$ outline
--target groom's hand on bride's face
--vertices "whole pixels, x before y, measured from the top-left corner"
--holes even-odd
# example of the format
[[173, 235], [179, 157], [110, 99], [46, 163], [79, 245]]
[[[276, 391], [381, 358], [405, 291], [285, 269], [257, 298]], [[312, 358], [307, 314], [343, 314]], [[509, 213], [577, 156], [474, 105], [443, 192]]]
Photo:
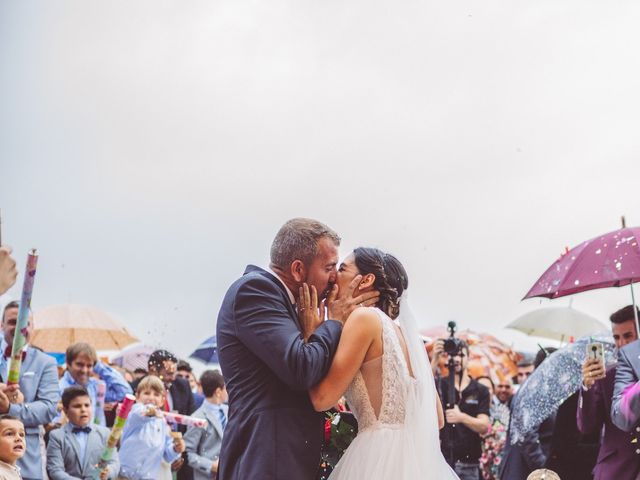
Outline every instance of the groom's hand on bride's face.
[[357, 275], [350, 283], [345, 292], [339, 292], [338, 284], [334, 285], [326, 301], [327, 306], [329, 313], [329, 319], [341, 321], [343, 325], [356, 307], [368, 307], [376, 305], [379, 295], [379, 291], [374, 291], [366, 292], [354, 297], [355, 294], [362, 279], [362, 275]]

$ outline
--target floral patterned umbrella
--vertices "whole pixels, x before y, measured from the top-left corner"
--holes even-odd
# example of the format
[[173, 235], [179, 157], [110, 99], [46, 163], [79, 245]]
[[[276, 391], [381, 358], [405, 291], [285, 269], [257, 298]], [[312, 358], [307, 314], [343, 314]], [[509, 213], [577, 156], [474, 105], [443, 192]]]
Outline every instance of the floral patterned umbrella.
[[512, 444], [523, 440], [526, 433], [533, 431], [547, 418], [567, 399], [579, 389], [582, 381], [582, 365], [586, 358], [586, 345], [593, 341], [602, 342], [604, 346], [605, 362], [607, 368], [615, 363], [616, 359], [613, 339], [610, 334], [595, 334], [597, 335], [583, 337], [561, 349], [554, 352], [537, 368], [520, 388], [512, 401], [510, 436]]

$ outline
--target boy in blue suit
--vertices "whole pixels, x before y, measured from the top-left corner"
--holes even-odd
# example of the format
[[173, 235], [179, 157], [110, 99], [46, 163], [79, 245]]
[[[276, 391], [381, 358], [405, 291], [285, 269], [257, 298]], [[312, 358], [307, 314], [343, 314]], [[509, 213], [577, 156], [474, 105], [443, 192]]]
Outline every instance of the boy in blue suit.
[[228, 407], [224, 404], [229, 400], [223, 376], [218, 370], [208, 370], [202, 373], [200, 380], [205, 399], [201, 407], [194, 412], [193, 417], [207, 419], [207, 428], [189, 427], [184, 437], [189, 465], [194, 469], [194, 480], [205, 480], [214, 478], [218, 470], [218, 459], [222, 442], [223, 434], [227, 422], [228, 412]]
[[[110, 433], [109, 429], [92, 423], [93, 409], [89, 394], [84, 387], [77, 385], [66, 388], [62, 395], [63, 409], [70, 423], [59, 429], [53, 430], [50, 434], [47, 450], [47, 470], [51, 480], [63, 480], [90, 479], [104, 449]], [[100, 472], [99, 480], [113, 480], [117, 478], [119, 468], [118, 455], [116, 451], [107, 467]]]

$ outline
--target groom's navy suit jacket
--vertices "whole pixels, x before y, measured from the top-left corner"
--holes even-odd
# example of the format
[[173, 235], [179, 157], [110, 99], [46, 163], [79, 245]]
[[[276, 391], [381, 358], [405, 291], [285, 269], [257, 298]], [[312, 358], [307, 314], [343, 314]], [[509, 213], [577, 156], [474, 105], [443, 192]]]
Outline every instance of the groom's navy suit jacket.
[[230, 287], [223, 301], [217, 320], [217, 337], [220, 363], [229, 395], [229, 419], [223, 436], [218, 475], [218, 480], [302, 480], [314, 478], [318, 468], [323, 434], [323, 414], [315, 412], [308, 396], [308, 389], [320, 381], [328, 370], [341, 334], [341, 322], [330, 320], [323, 323], [305, 343], [298, 324], [296, 311], [283, 284], [275, 276], [264, 270], [250, 265], [243, 276]]

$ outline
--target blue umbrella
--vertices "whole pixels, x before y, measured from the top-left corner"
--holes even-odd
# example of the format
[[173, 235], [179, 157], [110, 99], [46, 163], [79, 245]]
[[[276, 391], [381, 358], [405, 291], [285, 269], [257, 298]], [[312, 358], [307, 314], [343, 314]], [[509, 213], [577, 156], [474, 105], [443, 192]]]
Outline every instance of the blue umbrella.
[[197, 347], [196, 350], [189, 355], [190, 358], [198, 359], [208, 364], [219, 364], [216, 336], [214, 335], [206, 340]]

